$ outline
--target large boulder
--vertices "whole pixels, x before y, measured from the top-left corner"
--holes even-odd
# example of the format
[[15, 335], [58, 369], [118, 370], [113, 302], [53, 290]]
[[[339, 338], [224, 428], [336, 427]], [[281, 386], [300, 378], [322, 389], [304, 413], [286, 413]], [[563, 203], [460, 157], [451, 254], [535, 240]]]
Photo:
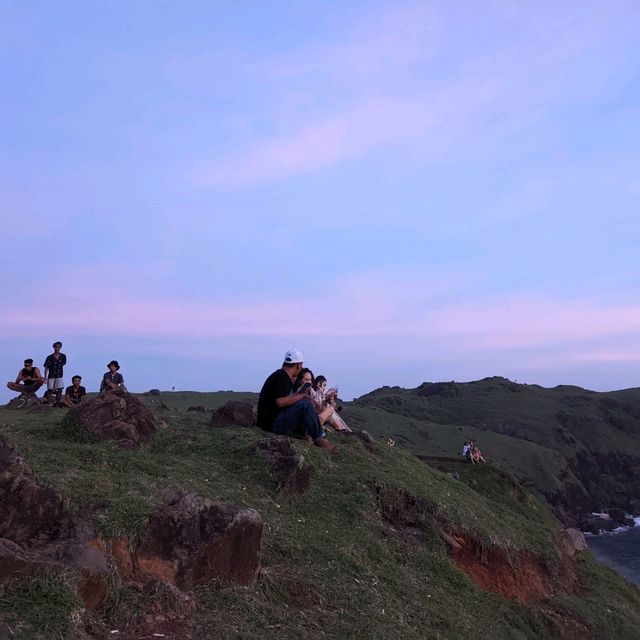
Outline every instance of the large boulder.
[[137, 447], [141, 443], [150, 440], [156, 430], [156, 425], [154, 415], [140, 399], [126, 392], [117, 391], [102, 393], [96, 397], [82, 403], [70, 410], [68, 417], [101, 440], [114, 440], [120, 447], [129, 449]]
[[143, 579], [159, 579], [174, 585], [183, 590], [190, 590], [199, 585], [206, 584], [214, 580], [224, 583], [247, 585], [255, 579], [260, 567], [261, 541], [263, 525], [260, 515], [254, 509], [217, 503], [196, 495], [175, 491], [165, 499], [164, 503], [151, 516], [136, 552], [134, 560], [138, 575]]
[[258, 456], [268, 462], [271, 474], [277, 484], [278, 489], [285, 495], [300, 495], [306, 492], [311, 483], [311, 477], [314, 471], [314, 466], [304, 460], [303, 456], [296, 453], [287, 437], [271, 437], [256, 444], [254, 450]]
[[211, 426], [232, 426], [253, 427], [256, 423], [256, 416], [254, 410], [253, 405], [247, 402], [237, 401], [230, 401], [212, 413]]

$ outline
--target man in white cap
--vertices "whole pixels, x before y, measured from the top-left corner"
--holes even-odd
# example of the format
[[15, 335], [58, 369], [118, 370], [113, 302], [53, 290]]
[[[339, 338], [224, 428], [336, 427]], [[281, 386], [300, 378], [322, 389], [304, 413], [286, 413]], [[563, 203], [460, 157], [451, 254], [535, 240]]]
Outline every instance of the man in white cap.
[[316, 411], [311, 402], [308, 395], [304, 393], [293, 393], [293, 383], [303, 366], [303, 356], [298, 350], [290, 350], [285, 353], [282, 367], [271, 374], [266, 380], [261, 390], [258, 403], [257, 424], [262, 429], [283, 435], [309, 438], [317, 446], [327, 449], [332, 452], [337, 449], [326, 438]]

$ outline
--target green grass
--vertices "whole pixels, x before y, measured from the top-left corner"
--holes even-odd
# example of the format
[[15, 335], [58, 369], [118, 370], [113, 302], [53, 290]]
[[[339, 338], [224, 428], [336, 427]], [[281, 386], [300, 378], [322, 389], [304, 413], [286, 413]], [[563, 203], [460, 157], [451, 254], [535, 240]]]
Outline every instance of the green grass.
[[[492, 465], [476, 466], [453, 463], [457, 476], [429, 467], [405, 449], [377, 442], [371, 454], [354, 438], [339, 439], [340, 451], [333, 457], [299, 440], [292, 444], [315, 468], [311, 489], [302, 497], [286, 498], [278, 494], [264, 462], [252, 453], [252, 445], [270, 435], [255, 429], [209, 427], [209, 414], [187, 413], [183, 407], [198, 404], [214, 408], [230, 397], [220, 395], [194, 402], [194, 394], [184, 394], [178, 409], [171, 393], [160, 396], [171, 410], [156, 410], [161, 426], [153, 440], [136, 451], [121, 450], [111, 443], [95, 442], [64, 420], [62, 411], [43, 416], [0, 410], [0, 430], [22, 451], [41, 481], [55, 488], [105, 538], [124, 535], [135, 541], [151, 512], [161, 501], [163, 490], [177, 486], [212, 499], [255, 508], [264, 519], [263, 570], [255, 585], [246, 588], [211, 585], [195, 590], [199, 605], [193, 617], [193, 638], [204, 638], [215, 629], [215, 637], [269, 638], [273, 637], [472, 638], [559, 638], [558, 610], [566, 618], [578, 618], [592, 636], [606, 638], [611, 629], [635, 629], [626, 638], [640, 637], [640, 610], [637, 606], [637, 592], [620, 578], [589, 563], [584, 564], [585, 596], [556, 596], [548, 604], [527, 606], [483, 591], [450, 561], [438, 530], [465, 531], [482, 545], [500, 545], [516, 558], [524, 550], [548, 564], [553, 572], [557, 556], [554, 544], [559, 525], [541, 501], [520, 488], [510, 474]], [[136, 620], [162, 596], [119, 583], [116, 577], [101, 617], [116, 628]], [[419, 506], [411, 535], [383, 519], [378, 496], [413, 496]], [[37, 624], [24, 600], [11, 596], [0, 612]], [[77, 604], [65, 599], [54, 619], [56, 638]], [[612, 627], [607, 610], [626, 615], [629, 622]], [[50, 597], [34, 592], [34, 601]]]
[[43, 573], [39, 576], [26, 580], [15, 581], [0, 587], [0, 620], [4, 620], [14, 633], [15, 640], [33, 640], [38, 633], [44, 638], [65, 640], [73, 633], [72, 624], [74, 613], [81, 611], [81, 603], [69, 585], [59, 575]]

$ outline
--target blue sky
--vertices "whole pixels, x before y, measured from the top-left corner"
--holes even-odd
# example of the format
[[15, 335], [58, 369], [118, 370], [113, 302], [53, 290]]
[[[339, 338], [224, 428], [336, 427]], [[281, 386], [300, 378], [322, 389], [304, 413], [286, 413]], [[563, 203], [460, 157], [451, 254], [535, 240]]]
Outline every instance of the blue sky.
[[639, 249], [640, 241], [640, 5], [634, 2], [383, 2], [0, 2], [0, 196], [3, 290], [0, 329], [4, 376], [11, 380], [27, 355], [42, 363], [53, 340], [62, 339], [69, 361], [67, 376], [81, 372], [89, 388], [96, 387], [106, 362], [118, 358], [130, 388], [257, 389], [290, 347], [299, 348], [316, 373], [324, 373], [349, 398], [384, 384], [414, 386], [426, 380], [467, 380], [494, 374], [547, 385], [570, 383], [601, 389], [635, 386], [640, 355]]

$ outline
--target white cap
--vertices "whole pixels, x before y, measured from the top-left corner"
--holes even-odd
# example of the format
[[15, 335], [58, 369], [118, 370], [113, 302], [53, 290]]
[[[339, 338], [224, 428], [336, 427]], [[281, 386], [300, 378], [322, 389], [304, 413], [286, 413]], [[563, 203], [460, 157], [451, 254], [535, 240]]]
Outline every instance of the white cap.
[[303, 363], [303, 358], [302, 354], [298, 351], [294, 349], [287, 351], [284, 357], [283, 364], [292, 364]]

